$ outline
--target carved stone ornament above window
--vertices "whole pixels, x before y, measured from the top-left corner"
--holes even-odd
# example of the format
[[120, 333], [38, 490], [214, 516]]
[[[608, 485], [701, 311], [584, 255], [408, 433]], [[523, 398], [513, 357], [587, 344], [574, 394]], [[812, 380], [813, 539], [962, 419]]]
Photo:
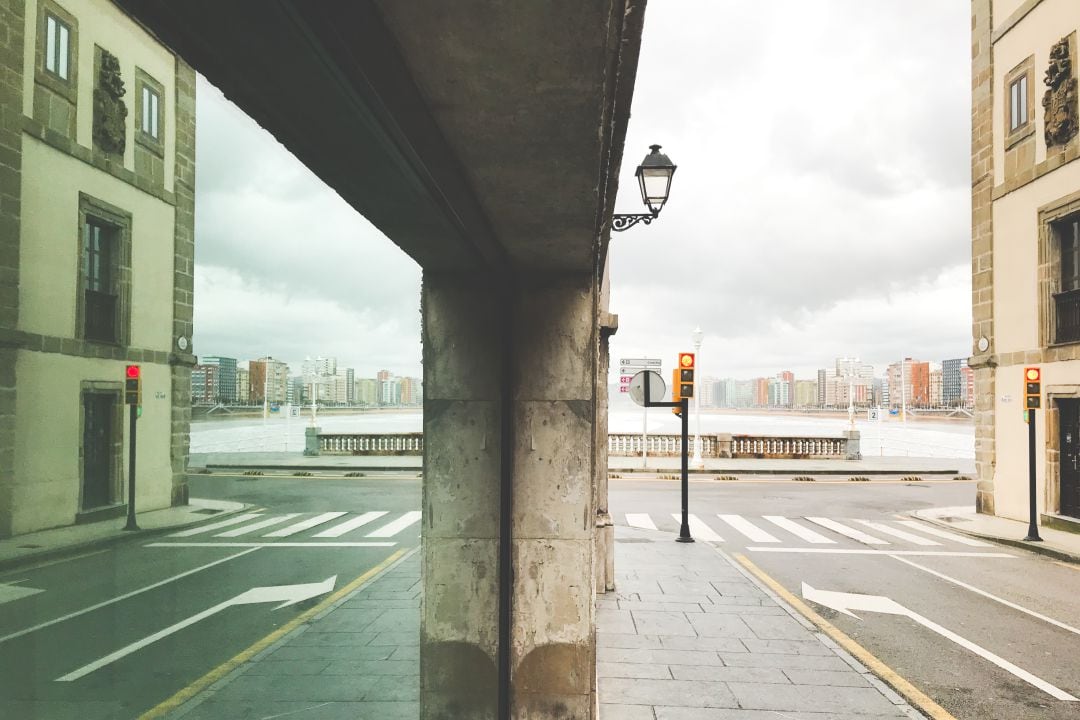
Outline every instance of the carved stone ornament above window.
[[1045, 140], [1047, 147], [1064, 145], [1077, 135], [1078, 130], [1077, 81], [1073, 74], [1073, 65], [1070, 49], [1069, 36], [1051, 46], [1049, 65], [1045, 75], [1044, 82], [1048, 89], [1045, 93], [1042, 102], [1044, 110]]
[[120, 72], [120, 65], [117, 57], [102, 49], [100, 55], [98, 81], [94, 90], [93, 137], [96, 145], [106, 153], [123, 155], [126, 147], [126, 121], [128, 110], [123, 100], [126, 90]]

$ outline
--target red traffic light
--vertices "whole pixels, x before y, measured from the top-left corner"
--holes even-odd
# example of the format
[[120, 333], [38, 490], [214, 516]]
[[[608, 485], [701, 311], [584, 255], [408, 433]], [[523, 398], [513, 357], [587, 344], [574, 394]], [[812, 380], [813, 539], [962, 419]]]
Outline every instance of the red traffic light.
[[693, 369], [695, 366], [695, 358], [694, 353], [679, 353], [678, 363], [680, 368], [685, 369]]
[[126, 377], [129, 379], [140, 379], [141, 375], [141, 371], [140, 366], [136, 365], [126, 365]]

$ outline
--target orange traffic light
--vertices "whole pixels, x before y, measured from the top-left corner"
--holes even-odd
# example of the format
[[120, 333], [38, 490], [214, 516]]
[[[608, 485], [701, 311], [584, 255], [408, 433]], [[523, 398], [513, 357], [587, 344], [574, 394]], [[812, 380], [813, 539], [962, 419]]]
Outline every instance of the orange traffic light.
[[694, 353], [683, 352], [679, 353], [677, 375], [675, 379], [675, 383], [678, 388], [678, 393], [680, 397], [690, 398], [694, 396], [695, 382], [694, 378], [695, 372], [695, 357]]
[[1037, 409], [1041, 407], [1041, 370], [1037, 367], [1028, 367], [1024, 369], [1025, 387], [1025, 409]]
[[678, 362], [679, 369], [694, 369], [695, 365], [695, 357], [694, 353], [679, 353]]

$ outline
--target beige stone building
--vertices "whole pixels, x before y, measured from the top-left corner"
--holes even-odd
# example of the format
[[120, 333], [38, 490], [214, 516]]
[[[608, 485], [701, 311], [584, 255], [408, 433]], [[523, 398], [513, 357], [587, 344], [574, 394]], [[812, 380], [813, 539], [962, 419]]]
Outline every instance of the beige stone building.
[[186, 502], [185, 468], [188, 445], [191, 355], [195, 91], [193, 70], [107, 0], [0, 0], [0, 239], [0, 537], [121, 515], [126, 503], [129, 421], [123, 398], [125, 364], [142, 366], [142, 413], [138, 429], [137, 505], [141, 511]]
[[1027, 428], [1023, 417], [1024, 399], [1023, 369], [1028, 365], [1042, 368], [1042, 409], [1037, 412], [1037, 509], [1042, 523], [1069, 525], [1080, 520], [1080, 284], [1080, 110], [1077, 103], [1078, 39], [1080, 3], [1070, 0], [973, 0], [972, 206], [973, 356], [969, 362], [975, 372], [979, 510], [1022, 520], [1029, 514]]

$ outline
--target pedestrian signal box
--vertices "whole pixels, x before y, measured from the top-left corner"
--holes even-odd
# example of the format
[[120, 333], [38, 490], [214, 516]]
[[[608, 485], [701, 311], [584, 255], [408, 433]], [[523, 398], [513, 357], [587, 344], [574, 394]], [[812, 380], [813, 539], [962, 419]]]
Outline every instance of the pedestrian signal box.
[[1025, 390], [1024, 394], [1025, 398], [1025, 409], [1037, 409], [1041, 407], [1041, 372], [1039, 367], [1027, 367], [1024, 371]]
[[127, 365], [125, 373], [125, 404], [130, 405], [141, 405], [141, 368], [137, 365]]
[[694, 397], [695, 383], [694, 375], [695, 373], [695, 355], [692, 353], [680, 353], [678, 357], [678, 373], [677, 384], [679, 387], [679, 396], [689, 398]]
[[676, 404], [676, 406], [671, 408], [673, 414], [677, 416], [681, 416], [681, 409], [678, 404], [681, 403], [681, 394], [680, 369], [675, 367], [672, 372], [672, 402]]

